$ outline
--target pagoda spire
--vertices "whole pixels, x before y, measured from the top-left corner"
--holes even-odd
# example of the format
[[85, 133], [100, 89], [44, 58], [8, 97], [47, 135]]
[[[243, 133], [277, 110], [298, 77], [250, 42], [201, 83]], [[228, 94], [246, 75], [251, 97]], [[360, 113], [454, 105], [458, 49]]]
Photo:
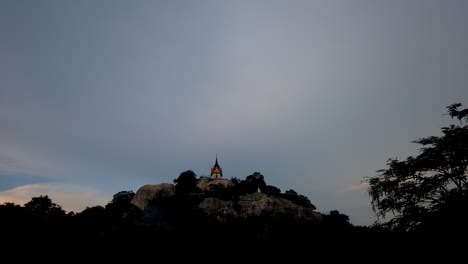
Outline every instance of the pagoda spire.
[[216, 158], [214, 167], [219, 167], [218, 161], [217, 158], [217, 152], [216, 154]]
[[218, 179], [222, 178], [222, 168], [219, 166], [217, 157], [217, 153], [216, 152], [216, 157], [214, 166], [211, 169], [211, 178], [214, 179]]

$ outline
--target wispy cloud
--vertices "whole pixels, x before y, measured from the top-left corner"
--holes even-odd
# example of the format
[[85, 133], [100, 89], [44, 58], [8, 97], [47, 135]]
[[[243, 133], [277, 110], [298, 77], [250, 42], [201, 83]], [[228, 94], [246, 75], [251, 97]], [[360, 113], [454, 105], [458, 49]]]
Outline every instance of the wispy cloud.
[[369, 187], [369, 183], [365, 182], [362, 183], [358, 185], [355, 185], [347, 187], [344, 190], [343, 188], [343, 192], [347, 192], [358, 191], [363, 190]]
[[97, 191], [91, 188], [83, 186], [67, 184], [32, 184], [20, 186], [9, 190], [0, 192], [0, 204], [7, 202], [23, 205], [31, 200], [32, 197], [37, 197], [41, 195], [47, 195], [51, 198], [53, 202], [59, 205], [68, 212], [70, 211], [79, 212], [83, 210], [87, 207], [98, 205], [104, 205], [108, 203], [110, 199], [109, 197], [104, 197], [98, 194]]
[[54, 176], [63, 172], [60, 169], [61, 165], [45, 156], [43, 152], [42, 154], [38, 150], [30, 147], [26, 147], [21, 144], [12, 143], [7, 141], [15, 141], [15, 140], [0, 138], [0, 146], [1, 150], [0, 155], [0, 173], [10, 175], [46, 175], [50, 178], [54, 178]]

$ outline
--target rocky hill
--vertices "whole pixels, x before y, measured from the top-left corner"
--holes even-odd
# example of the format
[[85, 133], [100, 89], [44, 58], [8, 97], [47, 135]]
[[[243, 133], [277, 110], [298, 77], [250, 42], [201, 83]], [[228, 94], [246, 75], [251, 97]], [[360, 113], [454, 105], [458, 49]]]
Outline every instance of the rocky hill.
[[145, 185], [139, 188], [139, 189], [133, 198], [132, 197], [131, 203], [143, 210], [144, 210], [150, 200], [166, 197], [170, 197], [175, 195], [175, 185], [167, 183], [160, 183], [162, 184], [149, 185]]
[[[255, 216], [259, 216], [265, 213], [282, 213], [287, 214], [297, 219], [310, 220], [321, 220], [323, 215], [309, 208], [297, 204], [287, 199], [277, 196], [260, 192], [249, 193], [242, 195], [232, 197], [232, 199], [222, 199], [215, 196], [209, 195], [212, 190], [220, 189], [233, 188], [235, 184], [231, 181], [226, 179], [218, 180], [201, 179], [197, 181], [197, 186], [202, 192], [191, 194], [199, 198], [198, 208], [208, 215], [216, 218], [221, 221], [227, 217], [244, 218]], [[164, 197], [174, 197], [176, 188], [174, 184], [164, 183], [161, 184], [147, 185], [142, 186], [136, 193], [130, 202], [142, 210], [146, 209], [150, 201]]]

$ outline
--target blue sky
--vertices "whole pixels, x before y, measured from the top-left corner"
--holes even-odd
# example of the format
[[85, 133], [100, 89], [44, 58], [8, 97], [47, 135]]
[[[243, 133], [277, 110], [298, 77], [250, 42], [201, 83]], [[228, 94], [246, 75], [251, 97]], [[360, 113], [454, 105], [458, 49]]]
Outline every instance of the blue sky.
[[171, 182], [183, 171], [190, 169], [200, 176], [208, 175], [217, 152], [225, 177], [243, 178], [256, 171], [261, 172], [268, 183], [284, 190], [292, 189], [309, 197], [321, 213], [336, 209], [348, 215], [353, 224], [371, 224], [375, 219], [362, 180], [384, 167], [387, 159], [417, 154], [419, 146], [409, 143], [416, 138], [439, 134], [440, 128], [452, 122], [445, 114], [445, 106], [455, 102], [468, 103], [468, 33], [468, 1], [311, 1], [45, 1], [1, 1], [0, 10], [0, 202], [26, 203], [32, 196], [47, 194], [65, 209], [79, 211], [87, 206], [105, 205], [117, 191], [136, 190], [144, 184]]

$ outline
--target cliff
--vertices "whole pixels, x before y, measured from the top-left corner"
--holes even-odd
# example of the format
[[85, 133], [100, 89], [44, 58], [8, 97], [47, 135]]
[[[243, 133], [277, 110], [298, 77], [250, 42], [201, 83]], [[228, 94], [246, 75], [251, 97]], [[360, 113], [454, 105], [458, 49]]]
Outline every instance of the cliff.
[[[207, 195], [211, 190], [219, 188], [230, 188], [234, 186], [233, 182], [225, 179], [212, 181], [205, 179], [197, 181], [197, 186], [203, 193], [193, 194], [196, 197], [200, 198], [200, 203], [198, 203], [198, 208], [208, 215], [216, 218], [221, 221], [229, 217], [240, 218], [246, 218], [254, 216], [259, 216], [265, 213], [280, 213], [287, 214], [296, 219], [311, 220], [322, 220], [321, 214], [313, 210], [297, 204], [289, 200], [280, 197], [259, 192], [236, 196], [231, 199], [223, 199]], [[175, 195], [175, 187], [173, 184], [164, 183], [152, 185], [144, 185], [137, 191], [131, 202], [144, 211], [148, 205], [149, 201], [163, 197], [171, 197]]]
[[312, 220], [321, 220], [321, 214], [312, 210], [296, 204], [286, 199], [261, 193], [253, 193], [237, 197], [239, 201], [226, 200], [210, 197], [205, 198], [198, 206], [209, 216], [214, 216], [220, 220], [222, 220], [228, 217], [233, 217], [246, 218], [254, 216], [259, 216], [265, 213], [282, 213], [287, 214], [297, 219]]
[[170, 197], [175, 195], [175, 187], [173, 184], [165, 183], [160, 184], [148, 185], [141, 186], [135, 194], [131, 201], [132, 204], [143, 210], [144, 210], [150, 200], [166, 197]]

